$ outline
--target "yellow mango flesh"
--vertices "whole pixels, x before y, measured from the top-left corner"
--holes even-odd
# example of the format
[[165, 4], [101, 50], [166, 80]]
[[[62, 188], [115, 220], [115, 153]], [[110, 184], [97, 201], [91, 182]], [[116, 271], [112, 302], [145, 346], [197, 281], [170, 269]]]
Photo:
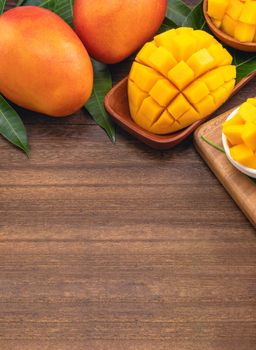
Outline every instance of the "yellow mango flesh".
[[254, 0], [208, 0], [208, 14], [211, 18], [216, 27], [220, 29], [227, 34], [231, 36], [237, 40], [241, 42], [256, 42], [256, 1]]
[[74, 113], [84, 105], [90, 96], [93, 82], [93, 72], [91, 62], [86, 50], [80, 40], [74, 32], [61, 18], [50, 11], [39, 7], [31, 6], [25, 6], [9, 10], [0, 16], [0, 31], [1, 35], [0, 44], [0, 93], [19, 106], [38, 112], [52, 116], [65, 116]]
[[230, 147], [230, 154], [232, 158], [236, 161], [249, 168], [256, 169], [256, 99], [250, 98], [241, 105], [237, 113], [232, 118], [228, 120], [223, 123], [223, 132], [226, 136], [228, 140]]
[[141, 127], [153, 133], [160, 134], [172, 133], [184, 128], [198, 120], [204, 118], [213, 112], [228, 99], [235, 85], [236, 67], [231, 65], [232, 57], [213, 36], [203, 31], [190, 28], [179, 28], [170, 30], [155, 37], [153, 41], [145, 45], [138, 54], [131, 68], [128, 81], [128, 94], [131, 117]]

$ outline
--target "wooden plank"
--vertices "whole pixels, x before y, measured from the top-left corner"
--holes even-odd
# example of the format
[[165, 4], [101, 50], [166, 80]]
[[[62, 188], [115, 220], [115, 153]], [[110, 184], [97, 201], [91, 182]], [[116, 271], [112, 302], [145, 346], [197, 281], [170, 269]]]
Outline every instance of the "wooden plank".
[[[0, 148], [0, 350], [185, 350], [243, 350], [254, 349], [256, 341], [256, 250], [255, 231], [193, 148], [191, 138], [172, 151], [162, 152], [151, 150], [118, 128], [116, 145], [111, 144], [101, 129], [96, 126], [84, 110], [69, 118], [52, 119], [22, 110], [21, 114], [27, 126], [32, 152], [29, 160], [1, 138]], [[250, 82], [237, 96], [222, 107], [222, 112], [241, 102], [255, 90], [255, 82]], [[117, 81], [127, 72], [127, 68], [118, 65], [111, 68]]]

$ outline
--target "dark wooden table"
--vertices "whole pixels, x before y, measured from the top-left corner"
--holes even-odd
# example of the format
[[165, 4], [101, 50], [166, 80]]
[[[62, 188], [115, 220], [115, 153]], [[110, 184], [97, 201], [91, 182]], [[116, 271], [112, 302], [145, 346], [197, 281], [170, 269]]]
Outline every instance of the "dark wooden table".
[[[256, 350], [256, 232], [195, 151], [191, 138], [175, 149], [165, 152], [153, 151], [118, 128], [116, 145], [111, 144], [102, 130], [95, 125], [86, 113], [82, 112], [67, 119], [52, 119], [22, 111], [27, 127], [32, 151], [30, 160], [2, 139], [0, 145], [0, 350], [7, 350], [170, 350]], [[255, 80], [223, 107], [223, 111], [241, 102], [247, 97], [255, 94]], [[114, 67], [115, 78], [120, 78], [123, 68]]]

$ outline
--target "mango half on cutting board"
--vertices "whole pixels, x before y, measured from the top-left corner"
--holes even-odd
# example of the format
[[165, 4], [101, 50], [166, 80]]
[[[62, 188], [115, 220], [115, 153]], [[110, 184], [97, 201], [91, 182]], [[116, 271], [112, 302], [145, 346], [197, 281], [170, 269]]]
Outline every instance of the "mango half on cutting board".
[[227, 138], [229, 144], [230, 150], [230, 154], [233, 159], [239, 163], [249, 168], [256, 169], [256, 99], [250, 98], [244, 103], [240, 107], [238, 111], [235, 116], [223, 123], [223, 132]]
[[130, 72], [128, 82], [128, 97], [131, 117], [141, 127], [155, 134], [166, 134], [175, 132], [211, 114], [228, 99], [235, 85], [236, 67], [232, 65], [232, 57], [214, 37], [204, 31], [184, 28], [173, 29], [156, 36], [153, 41], [146, 44], [137, 55]]
[[241, 42], [256, 42], [256, 0], [208, 0], [208, 14], [211, 18], [216, 27], [217, 27], [227, 34]]

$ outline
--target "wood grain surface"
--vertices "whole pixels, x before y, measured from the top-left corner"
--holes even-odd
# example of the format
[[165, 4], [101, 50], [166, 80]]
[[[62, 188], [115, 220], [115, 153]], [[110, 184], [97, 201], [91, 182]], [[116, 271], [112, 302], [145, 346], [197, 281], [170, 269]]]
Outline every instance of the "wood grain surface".
[[[195, 151], [191, 138], [173, 150], [164, 152], [152, 150], [118, 128], [116, 145], [112, 145], [102, 130], [98, 128], [84, 111], [65, 119], [52, 119], [21, 110], [28, 132], [32, 151], [30, 160], [0, 138], [0, 350], [154, 350], [256, 350], [256, 237], [254, 229]], [[255, 94], [255, 79], [220, 110], [224, 111], [240, 103], [247, 97]], [[112, 68], [117, 81], [127, 73], [127, 67], [120, 65]]]
[[236, 169], [230, 162], [225, 154], [217, 150], [205, 142], [202, 138], [204, 137], [218, 145], [222, 145], [222, 124], [228, 117], [234, 109], [232, 109], [209, 121], [195, 131], [194, 139], [196, 148], [202, 157], [226, 189], [255, 227], [256, 227], [256, 184], [247, 176], [246, 176]]

